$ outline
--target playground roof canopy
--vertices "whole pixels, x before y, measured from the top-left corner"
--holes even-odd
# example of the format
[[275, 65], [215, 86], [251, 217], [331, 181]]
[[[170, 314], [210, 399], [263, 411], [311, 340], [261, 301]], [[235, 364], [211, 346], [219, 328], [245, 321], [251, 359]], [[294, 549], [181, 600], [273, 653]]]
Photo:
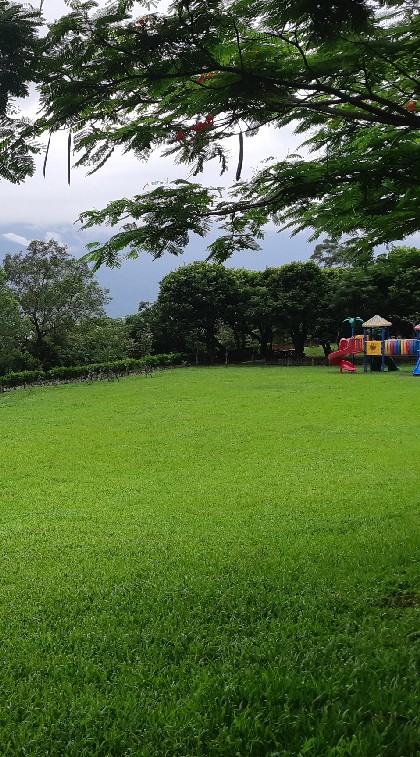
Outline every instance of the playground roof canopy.
[[386, 328], [391, 326], [392, 324], [378, 315], [374, 315], [371, 319], [363, 323], [362, 326], [364, 328]]

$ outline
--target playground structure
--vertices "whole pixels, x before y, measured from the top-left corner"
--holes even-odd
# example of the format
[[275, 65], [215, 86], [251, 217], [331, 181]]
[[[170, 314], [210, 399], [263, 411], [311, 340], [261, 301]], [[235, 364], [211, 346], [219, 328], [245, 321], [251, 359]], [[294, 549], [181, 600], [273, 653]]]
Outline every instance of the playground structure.
[[[420, 375], [420, 324], [414, 327], [416, 337], [409, 339], [388, 338], [388, 329], [392, 324], [376, 314], [371, 320], [362, 323], [363, 335], [353, 335], [357, 321], [362, 321], [362, 318], [346, 319], [352, 326], [352, 336], [347, 339], [341, 339], [339, 343], [339, 349], [327, 356], [331, 365], [337, 365], [341, 372], [355, 372], [354, 355], [363, 353], [363, 368], [366, 373], [369, 365], [371, 371], [394, 371], [399, 369], [392, 356], [404, 355], [418, 358], [412, 375]], [[381, 338], [374, 338], [374, 332], [380, 330]], [[345, 358], [351, 356], [351, 361]]]

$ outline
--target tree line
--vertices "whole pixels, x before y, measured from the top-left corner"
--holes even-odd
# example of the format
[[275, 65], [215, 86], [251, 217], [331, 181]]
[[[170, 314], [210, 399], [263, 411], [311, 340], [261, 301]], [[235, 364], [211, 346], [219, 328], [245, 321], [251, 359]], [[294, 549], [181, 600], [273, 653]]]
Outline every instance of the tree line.
[[273, 342], [287, 342], [293, 345], [296, 356], [302, 356], [308, 339], [323, 345], [325, 356], [341, 336], [347, 336], [344, 320], [350, 316], [359, 316], [366, 320], [377, 312], [393, 322], [395, 334], [412, 337], [414, 324], [420, 319], [420, 249], [408, 247], [398, 247], [380, 256], [364, 267], [349, 265], [345, 246], [341, 256], [335, 245], [336, 265], [331, 267], [329, 259], [331, 244], [317, 247], [313, 256], [319, 261], [297, 262], [259, 271], [229, 269], [220, 264], [198, 262], [182, 267], [162, 279], [156, 303], [142, 304], [139, 313], [127, 319], [139, 329], [148, 330], [153, 336], [153, 344], [157, 351], [179, 351], [193, 353], [202, 359], [212, 359], [229, 348], [240, 358], [253, 353], [265, 358]]
[[396, 247], [363, 267], [350, 263], [346, 246], [339, 247], [328, 241], [317, 247], [308, 262], [295, 262], [262, 271], [228, 268], [221, 264], [198, 262], [182, 266], [162, 279], [155, 303], [141, 302], [137, 313], [118, 319], [107, 317], [105, 308], [109, 300], [108, 291], [100, 287], [87, 263], [71, 257], [67, 249], [54, 240], [31, 242], [26, 253], [6, 254], [0, 274], [0, 372], [42, 369], [48, 370], [56, 366], [72, 366], [106, 362], [163, 353], [184, 353], [194, 362], [212, 362], [223, 359], [228, 350], [234, 359], [265, 358], [273, 342], [289, 342], [298, 356], [303, 355], [307, 340], [315, 340], [327, 354], [339, 337], [347, 335], [344, 319], [352, 315], [366, 319], [378, 312], [393, 323], [395, 334], [410, 337], [415, 323], [420, 320], [420, 250], [412, 247]]

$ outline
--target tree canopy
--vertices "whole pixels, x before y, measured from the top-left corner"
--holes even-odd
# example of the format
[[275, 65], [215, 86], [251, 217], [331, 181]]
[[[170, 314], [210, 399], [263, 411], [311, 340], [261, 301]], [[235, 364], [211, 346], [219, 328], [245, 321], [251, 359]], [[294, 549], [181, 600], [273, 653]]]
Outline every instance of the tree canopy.
[[237, 270], [220, 265], [201, 262], [183, 265], [162, 279], [156, 304], [140, 303], [140, 313], [127, 319], [131, 337], [139, 343], [139, 333], [146, 329], [151, 336], [154, 349], [194, 353], [196, 357], [212, 360], [222, 347], [231, 350], [235, 342], [235, 359], [243, 359], [252, 349], [264, 357], [272, 343], [292, 343], [297, 356], [303, 356], [306, 342], [312, 340], [322, 345], [327, 354], [331, 343], [350, 335], [349, 318], [356, 315], [367, 321], [376, 311], [393, 323], [392, 333], [404, 337], [413, 336], [413, 326], [420, 320], [420, 249], [396, 246], [391, 252], [381, 255], [371, 265], [324, 269], [312, 262], [295, 262], [261, 271]]
[[102, 289], [96, 281], [86, 262], [73, 259], [69, 254], [66, 248], [54, 240], [47, 242], [35, 240], [30, 243], [26, 253], [8, 254], [4, 257], [3, 268], [6, 283], [18, 302], [22, 313], [31, 324], [31, 332], [30, 346], [32, 354], [47, 366], [56, 356], [65, 343], [71, 329], [85, 319], [104, 316], [103, 306], [108, 302], [107, 291]]
[[192, 332], [199, 334], [209, 354], [214, 353], [218, 343], [216, 333], [221, 321], [231, 326], [236, 323], [238, 316], [238, 307], [240, 296], [237, 281], [233, 273], [221, 265], [209, 265], [200, 261], [180, 268], [164, 277], [161, 283], [156, 305], [159, 327], [171, 344], [171, 349], [185, 349], [185, 338]]
[[115, 319], [105, 316], [97, 317], [93, 316], [85, 318], [74, 325], [67, 334], [63, 344], [59, 346], [57, 360], [60, 365], [79, 365], [119, 360], [132, 355], [135, 349], [134, 341], [128, 336], [128, 327], [123, 319]]
[[0, 177], [17, 184], [34, 172], [33, 154], [40, 149], [34, 141], [32, 127], [28, 120], [21, 117], [14, 103], [15, 98], [27, 97], [29, 84], [38, 80], [41, 69], [41, 41], [38, 36], [37, 31], [41, 17], [39, 12], [27, 6], [5, 0], [0, 0]]
[[[190, 178], [159, 185], [133, 197], [114, 200], [105, 209], [88, 211], [81, 217], [86, 228], [105, 223], [118, 228], [108, 243], [92, 245], [91, 257], [98, 264], [117, 265], [121, 251], [133, 257], [146, 250], [157, 258], [165, 252], [181, 254], [192, 233], [204, 236], [218, 223], [220, 236], [209, 246], [213, 260], [224, 261], [235, 249], [255, 249], [269, 219], [294, 232], [309, 229], [314, 237], [325, 231], [334, 242], [347, 234], [355, 250], [364, 254], [376, 245], [402, 239], [420, 228], [420, 150], [419, 9], [412, 0], [344, 0], [340, 2], [249, 0], [178, 0], [164, 14], [147, 12], [139, 18], [133, 15], [136, 4], [131, 0], [121, 0], [101, 12], [93, 1], [71, 3], [71, 12], [52, 26], [46, 41], [42, 95], [44, 114], [38, 129], [72, 128], [79, 163], [93, 171], [101, 167], [118, 147], [145, 161], [158, 148], [163, 157], [190, 167]], [[268, 125], [276, 129], [292, 125], [303, 138], [304, 151], [280, 161], [275, 156], [259, 168], [248, 182], [241, 179], [249, 138]], [[220, 162], [220, 170], [233, 178], [228, 192], [208, 186], [197, 178], [212, 159]], [[232, 135], [238, 140], [233, 172], [229, 154]]]

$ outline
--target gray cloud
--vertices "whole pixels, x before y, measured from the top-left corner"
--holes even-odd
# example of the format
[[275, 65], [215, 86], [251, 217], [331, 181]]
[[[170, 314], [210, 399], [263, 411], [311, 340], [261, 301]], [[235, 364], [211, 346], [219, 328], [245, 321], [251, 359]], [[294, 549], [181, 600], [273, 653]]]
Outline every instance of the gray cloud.
[[2, 236], [9, 241], [26, 247], [29, 245], [30, 241], [26, 238], [20, 235], [16, 234], [12, 232], [2, 234]]

